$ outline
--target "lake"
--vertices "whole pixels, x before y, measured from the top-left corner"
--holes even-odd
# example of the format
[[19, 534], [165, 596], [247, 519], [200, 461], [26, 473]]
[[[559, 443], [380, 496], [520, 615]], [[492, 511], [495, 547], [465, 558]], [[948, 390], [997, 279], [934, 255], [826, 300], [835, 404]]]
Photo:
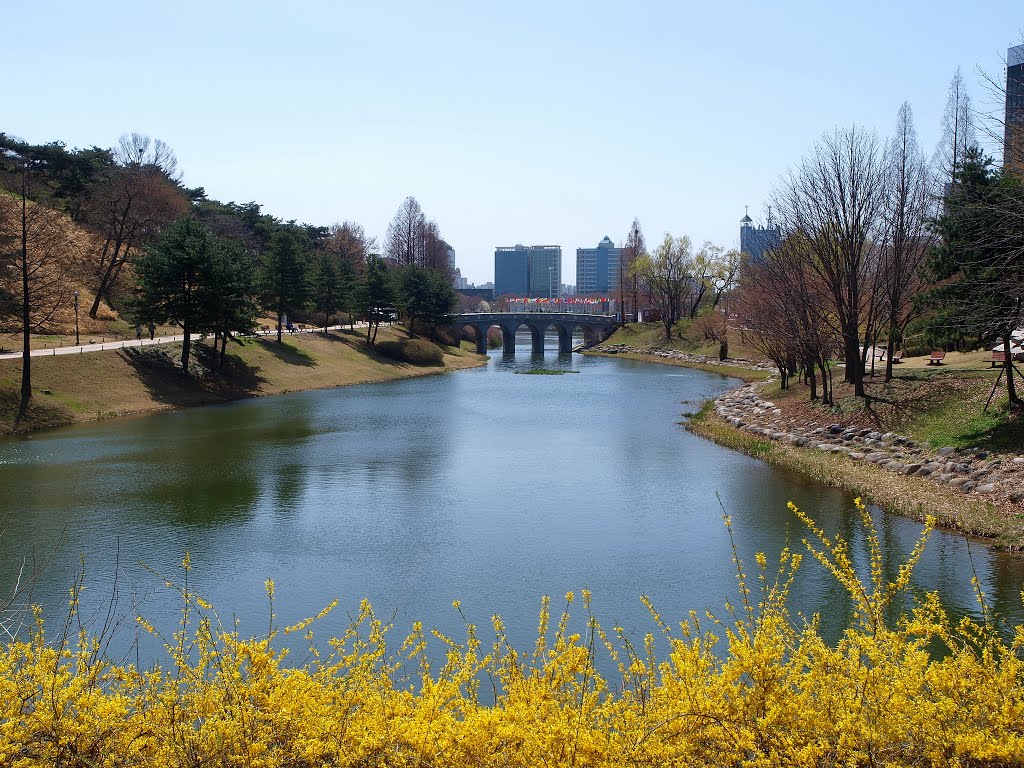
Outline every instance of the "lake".
[[[415, 620], [457, 635], [463, 621], [450, 605], [457, 598], [467, 618], [487, 630], [492, 613], [501, 615], [515, 644], [532, 648], [541, 596], [550, 594], [558, 611], [568, 590], [591, 589], [595, 613], [605, 626], [620, 625], [638, 637], [655, 628], [639, 598], [646, 594], [671, 624], [693, 609], [718, 611], [736, 595], [736, 572], [723, 514], [731, 515], [738, 555], [753, 570], [755, 551], [765, 551], [771, 563], [787, 542], [801, 550], [802, 526], [785, 507], [791, 499], [828, 530], [863, 545], [863, 533], [847, 494], [802, 479], [690, 434], [678, 423], [705, 401], [739, 382], [702, 371], [613, 359], [549, 353], [537, 358], [522, 346], [514, 357], [493, 352], [485, 368], [431, 377], [302, 393], [72, 427], [0, 442], [3, 535], [0, 541], [0, 584], [13, 585], [23, 557], [45, 563], [30, 596], [52, 618], [64, 615], [69, 587], [85, 563], [84, 613], [97, 622], [104, 617], [116, 584], [118, 613], [131, 614], [131, 600], [152, 624], [173, 632], [180, 601], [162, 579], [181, 580], [181, 558], [191, 553], [190, 586], [217, 607], [225, 624], [237, 616], [245, 632], [265, 632], [269, 619], [264, 580], [276, 581], [275, 610], [282, 625], [318, 611], [334, 597], [341, 604], [318, 632], [339, 633], [365, 596], [396, 628], [396, 644]], [[937, 590], [953, 613], [978, 613], [970, 582], [974, 570], [996, 611], [1020, 623], [1024, 562], [954, 535], [934, 533], [913, 581], [917, 590]], [[823, 631], [834, 639], [848, 621], [850, 605], [835, 581], [807, 557], [793, 591], [793, 609], [823, 615]], [[889, 571], [893, 573], [920, 533], [920, 523], [874, 512]], [[539, 366], [579, 371], [559, 376], [516, 375]], [[134, 631], [129, 624], [110, 647], [125, 653]], [[141, 655], [159, 655], [148, 640]]]

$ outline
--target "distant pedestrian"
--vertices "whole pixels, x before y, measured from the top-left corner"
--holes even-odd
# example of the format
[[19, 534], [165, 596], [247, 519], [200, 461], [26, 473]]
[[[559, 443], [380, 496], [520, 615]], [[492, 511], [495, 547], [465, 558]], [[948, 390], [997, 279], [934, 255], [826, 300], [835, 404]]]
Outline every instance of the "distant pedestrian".
[[142, 325], [137, 323], [136, 328], [136, 334], [137, 340], [141, 341], [142, 335]]
[[152, 321], [148, 325], [149, 336], [152, 342], [155, 337], [155, 325]]

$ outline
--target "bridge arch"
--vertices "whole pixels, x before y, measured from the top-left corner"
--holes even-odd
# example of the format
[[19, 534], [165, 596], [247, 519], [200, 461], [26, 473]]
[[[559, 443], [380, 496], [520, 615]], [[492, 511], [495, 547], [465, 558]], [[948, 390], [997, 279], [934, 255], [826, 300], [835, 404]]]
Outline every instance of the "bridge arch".
[[501, 329], [504, 353], [510, 354], [515, 352], [515, 335], [519, 328], [525, 326], [531, 334], [531, 345], [533, 353], [538, 354], [544, 352], [544, 337], [547, 329], [553, 327], [558, 334], [558, 349], [560, 353], [572, 352], [572, 336], [577, 328], [581, 329], [586, 347], [599, 342], [608, 336], [615, 329], [616, 317], [611, 315], [589, 315], [574, 313], [466, 313], [453, 317], [453, 324], [459, 328], [474, 327], [477, 343], [477, 353], [487, 354], [487, 335], [490, 328], [496, 326]]

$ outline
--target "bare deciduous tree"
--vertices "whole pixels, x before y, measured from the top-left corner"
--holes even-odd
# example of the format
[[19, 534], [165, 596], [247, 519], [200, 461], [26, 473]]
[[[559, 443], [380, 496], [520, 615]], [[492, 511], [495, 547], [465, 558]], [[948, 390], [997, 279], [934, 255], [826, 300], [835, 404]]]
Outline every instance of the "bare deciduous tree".
[[125, 167], [144, 168], [148, 167], [159, 170], [168, 179], [177, 183], [181, 177], [176, 156], [172, 149], [166, 143], [159, 139], [153, 139], [146, 135], [134, 132], [120, 136], [118, 147], [114, 151], [114, 158], [118, 164]]
[[384, 256], [398, 266], [417, 265], [422, 260], [424, 233], [427, 222], [419, 203], [413, 196], [407, 196], [400, 206], [388, 228], [385, 241]]
[[36, 178], [44, 168], [46, 160], [26, 146], [23, 151], [8, 148], [2, 152], [3, 172], [15, 178], [7, 186], [17, 189], [17, 198], [4, 198], [0, 203], [0, 293], [7, 297], [14, 310], [14, 328], [22, 337], [22, 369], [19, 418], [26, 414], [32, 396], [31, 375], [31, 334], [47, 324], [64, 301], [68, 288], [67, 273], [70, 245], [66, 230], [68, 224], [59, 213], [32, 199]]
[[832, 404], [831, 359], [835, 349], [835, 333], [829, 324], [826, 292], [822, 281], [806, 260], [806, 247], [791, 238], [784, 241], [779, 248], [766, 253], [762, 259], [745, 267], [741, 278], [739, 294], [734, 304], [735, 318], [747, 339], [774, 362], [780, 373], [784, 387], [788, 386], [790, 377], [802, 368], [810, 389], [810, 399], [817, 399], [819, 383], [821, 387], [820, 397], [825, 404]]
[[660, 312], [667, 340], [671, 339], [673, 326], [683, 317], [683, 307], [686, 294], [691, 289], [693, 260], [690, 238], [685, 235], [677, 238], [667, 233], [653, 255], [644, 254], [635, 260], [631, 268], [632, 273], [638, 276], [642, 282], [650, 288], [656, 309]]
[[942, 136], [936, 149], [933, 161], [937, 175], [950, 185], [956, 182], [960, 167], [964, 161], [967, 150], [977, 144], [974, 116], [967, 88], [959, 68], [957, 68], [948, 88], [947, 102], [942, 121]]
[[626, 321], [627, 313], [626, 295], [628, 289], [630, 297], [630, 311], [635, 317], [638, 309], [639, 275], [632, 268], [637, 259], [644, 255], [646, 251], [646, 244], [639, 220], [635, 218], [631, 227], [624, 246], [621, 250], [618, 265], [618, 277], [620, 317], [620, 323], [624, 326]]
[[885, 154], [886, 176], [884, 214], [884, 239], [881, 251], [881, 278], [879, 286], [884, 296], [884, 317], [887, 327], [887, 347], [885, 381], [891, 380], [895, 344], [914, 315], [913, 297], [921, 287], [921, 269], [933, 239], [932, 230], [928, 223], [935, 214], [932, 178], [923, 154], [919, 147], [909, 104], [905, 102], [900, 108], [895, 135], [891, 139]]
[[775, 205], [790, 243], [788, 248], [798, 254], [803, 264], [813, 271], [822, 284], [836, 330], [842, 339], [846, 381], [853, 384], [856, 396], [864, 395], [864, 371], [860, 333], [866, 302], [870, 301], [870, 282], [877, 267], [877, 245], [882, 237], [881, 226], [884, 198], [884, 168], [878, 140], [874, 134], [852, 127], [826, 135], [784, 180], [774, 193]]
[[102, 240], [93, 257], [96, 280], [95, 298], [89, 312], [90, 317], [96, 318], [102, 299], [108, 299], [124, 268], [129, 264], [139, 248], [153, 242], [168, 224], [186, 214], [189, 208], [187, 200], [178, 188], [155, 166], [128, 165], [117, 167], [106, 181], [94, 189], [85, 214], [87, 221], [101, 233]]

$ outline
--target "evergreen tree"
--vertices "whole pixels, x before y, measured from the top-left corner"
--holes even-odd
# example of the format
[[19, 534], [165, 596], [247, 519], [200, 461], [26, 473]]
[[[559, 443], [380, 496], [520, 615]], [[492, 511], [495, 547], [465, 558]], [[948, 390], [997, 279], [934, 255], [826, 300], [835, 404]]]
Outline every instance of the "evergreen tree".
[[213, 333], [216, 347], [219, 341], [218, 368], [224, 365], [227, 343], [233, 333], [248, 333], [252, 331], [258, 312], [255, 296], [255, 262], [239, 241], [218, 239], [213, 254], [209, 281], [206, 290], [208, 329]]
[[438, 325], [449, 321], [450, 316], [458, 304], [458, 296], [447, 276], [435, 271], [429, 271], [428, 276], [428, 303], [423, 317], [424, 321], [430, 325], [432, 338], [435, 338]]
[[307, 295], [305, 255], [295, 235], [286, 230], [279, 230], [272, 235], [269, 247], [264, 256], [259, 275], [259, 285], [263, 306], [277, 314], [277, 341], [282, 342], [282, 324], [286, 315], [292, 314], [304, 306]]
[[341, 308], [343, 303], [342, 284], [336, 259], [328, 252], [324, 251], [319, 254], [310, 273], [311, 279], [310, 294], [314, 311], [324, 314], [324, 333], [328, 330], [330, 316]]
[[[968, 149], [955, 184], [950, 187], [943, 201], [943, 212], [935, 223], [941, 243], [932, 249], [926, 267], [929, 279], [937, 285], [924, 296], [924, 302], [935, 311], [928, 323], [932, 336], [963, 338], [973, 336], [989, 342], [998, 337], [1002, 339], [1004, 351], [1010, 360], [1011, 333], [1021, 327], [1024, 317], [1024, 207], [1024, 187], [1012, 176], [1003, 176], [977, 148]], [[1020, 406], [1012, 374], [1007, 379], [1007, 393], [1012, 408]]]
[[379, 256], [370, 256], [362, 278], [355, 288], [354, 303], [357, 312], [368, 320], [367, 343], [374, 344], [381, 319], [389, 316], [396, 300], [396, 294], [390, 272]]
[[418, 321], [424, 318], [430, 308], [430, 275], [428, 270], [421, 266], [410, 264], [399, 268], [396, 280], [399, 306], [405, 317], [408, 335], [412, 337], [415, 333], [415, 328]]
[[169, 226], [155, 245], [144, 251], [135, 265], [138, 284], [137, 317], [157, 322], [172, 321], [183, 327], [184, 340], [181, 361], [182, 367], [187, 373], [190, 356], [190, 334], [211, 330], [211, 275], [214, 270], [217, 246], [216, 240], [205, 226], [193, 217], [184, 217]]

